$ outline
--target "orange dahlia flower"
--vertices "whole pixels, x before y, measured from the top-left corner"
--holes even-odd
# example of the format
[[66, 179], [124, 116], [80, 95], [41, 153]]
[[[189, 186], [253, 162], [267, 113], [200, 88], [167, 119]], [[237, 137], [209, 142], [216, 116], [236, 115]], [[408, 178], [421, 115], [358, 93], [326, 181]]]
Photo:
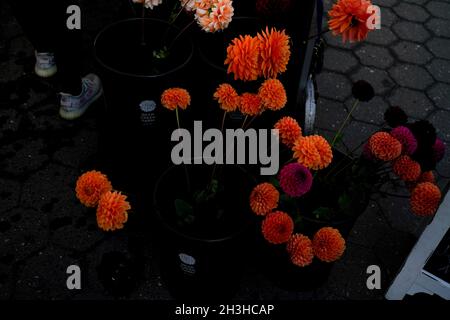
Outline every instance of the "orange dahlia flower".
[[299, 137], [295, 142], [293, 148], [294, 155], [292, 156], [301, 164], [312, 170], [318, 170], [326, 168], [331, 162], [333, 158], [332, 150], [330, 145], [322, 136], [316, 135], [311, 135], [313, 136]]
[[95, 171], [90, 171], [83, 174], [78, 178], [76, 185], [76, 195], [82, 204], [88, 207], [95, 207], [98, 203], [100, 198], [104, 193], [112, 190], [112, 186], [106, 175], [94, 170]]
[[224, 83], [219, 86], [214, 94], [214, 99], [218, 101], [219, 104], [221, 109], [225, 110], [227, 112], [231, 112], [235, 111], [238, 107], [240, 103], [240, 98], [238, 94], [234, 88], [230, 85], [226, 83]]
[[258, 115], [263, 111], [262, 108], [262, 101], [260, 97], [256, 94], [248, 93], [243, 93], [241, 97], [240, 98], [240, 103], [239, 108], [243, 115], [254, 116]]
[[265, 215], [269, 212], [275, 209], [278, 205], [279, 197], [279, 193], [277, 189], [273, 185], [269, 183], [261, 183], [255, 187], [251, 193], [250, 198], [250, 206], [253, 212], [258, 215]]
[[422, 173], [417, 181], [418, 183], [425, 182], [435, 183], [436, 181], [434, 173], [431, 171], [427, 171]]
[[161, 102], [164, 107], [170, 110], [174, 110], [177, 108], [185, 109], [189, 106], [191, 102], [191, 98], [189, 93], [187, 90], [180, 88], [171, 88], [164, 91], [161, 97]]
[[366, 11], [371, 4], [370, 1], [364, 0], [339, 0], [328, 13], [330, 18], [328, 24], [334, 35], [342, 34], [343, 42], [347, 41], [347, 40], [351, 42], [364, 40], [367, 37], [369, 30], [367, 26], [367, 21], [371, 14]]
[[325, 262], [333, 262], [337, 260], [341, 257], [345, 250], [345, 241], [338, 230], [330, 227], [324, 227], [315, 234], [312, 242], [313, 246], [314, 253], [316, 257]]
[[403, 155], [393, 161], [392, 168], [393, 172], [401, 179], [408, 182], [416, 181], [420, 177], [421, 173], [421, 167], [419, 163], [413, 160], [407, 155]]
[[287, 102], [287, 95], [284, 87], [282, 83], [277, 79], [269, 79], [264, 81], [260, 88], [258, 93], [262, 101], [263, 107], [271, 110], [276, 111], [284, 108]]
[[308, 266], [312, 263], [314, 256], [312, 242], [309, 238], [301, 234], [294, 234], [289, 240], [287, 244], [287, 250], [291, 260], [293, 264], [302, 267]]
[[287, 242], [290, 238], [293, 232], [294, 227], [294, 223], [291, 217], [287, 213], [280, 211], [276, 211], [271, 213], [266, 216], [262, 223], [262, 232], [264, 237], [269, 243], [276, 244], [281, 244]]
[[279, 130], [279, 134], [282, 143], [289, 147], [293, 147], [295, 142], [302, 134], [302, 130], [299, 124], [294, 118], [286, 116], [282, 118], [275, 124], [274, 128]]
[[127, 211], [131, 209], [131, 207], [125, 196], [118, 192], [112, 192], [110, 191], [102, 195], [98, 204], [97, 213], [97, 221], [99, 228], [105, 231], [113, 231], [118, 229], [122, 229], [124, 225], [128, 219], [128, 215]]
[[376, 132], [369, 140], [369, 145], [371, 153], [377, 158], [384, 161], [391, 161], [395, 159], [401, 155], [402, 149], [402, 144], [396, 139], [386, 132]]
[[279, 31], [273, 27], [269, 32], [268, 26], [265, 31], [263, 31], [257, 35], [260, 43], [261, 67], [261, 73], [266, 78], [276, 78], [280, 74], [286, 72], [291, 53], [290, 51], [289, 36], [285, 34], [285, 31]]
[[234, 39], [227, 49], [227, 57], [224, 64], [228, 66], [228, 73], [234, 73], [234, 80], [252, 81], [257, 79], [259, 75], [259, 43], [258, 39], [247, 35]]
[[413, 213], [419, 216], [429, 216], [434, 215], [438, 208], [441, 198], [441, 193], [439, 189], [435, 184], [428, 182], [419, 183], [412, 191], [410, 201], [411, 209]]

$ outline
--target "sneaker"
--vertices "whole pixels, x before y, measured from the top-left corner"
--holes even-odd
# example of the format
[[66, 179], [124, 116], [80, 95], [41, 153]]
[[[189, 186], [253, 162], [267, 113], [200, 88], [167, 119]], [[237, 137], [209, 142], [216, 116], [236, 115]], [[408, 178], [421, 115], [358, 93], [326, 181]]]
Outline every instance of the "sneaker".
[[79, 96], [75, 96], [63, 93], [61, 93], [61, 98], [60, 103], [61, 107], [59, 112], [61, 117], [67, 120], [73, 120], [78, 118], [83, 115], [90, 105], [96, 101], [103, 93], [102, 85], [100, 79], [97, 75], [93, 74], [89, 74], [82, 79], [82, 91]]
[[57, 71], [57, 67], [55, 62], [55, 58], [53, 53], [41, 53], [35, 52], [36, 61], [35, 68], [35, 73], [39, 76], [45, 78], [47, 78], [53, 76]]

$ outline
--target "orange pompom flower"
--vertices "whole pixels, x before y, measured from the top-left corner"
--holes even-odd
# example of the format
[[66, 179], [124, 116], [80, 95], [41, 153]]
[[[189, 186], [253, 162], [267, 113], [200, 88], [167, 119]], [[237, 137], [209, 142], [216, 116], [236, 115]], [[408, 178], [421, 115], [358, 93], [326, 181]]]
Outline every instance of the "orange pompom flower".
[[312, 242], [309, 238], [301, 234], [294, 234], [289, 240], [287, 244], [287, 250], [291, 260], [293, 264], [300, 267], [304, 267], [309, 265], [312, 263], [314, 256]]
[[345, 241], [338, 230], [330, 227], [324, 227], [317, 232], [314, 236], [313, 241], [313, 245], [314, 255], [321, 260], [325, 262], [333, 262], [337, 260], [341, 257], [345, 250]]
[[221, 109], [225, 110], [227, 112], [231, 112], [235, 111], [238, 107], [240, 103], [240, 98], [237, 92], [236, 91], [230, 84], [224, 83], [219, 86], [216, 90], [214, 94], [214, 99], [218, 101], [219, 104]]
[[98, 204], [97, 213], [97, 221], [99, 228], [105, 231], [112, 231], [122, 229], [124, 225], [128, 219], [128, 215], [127, 211], [131, 209], [131, 207], [125, 196], [118, 192], [112, 192], [110, 191], [102, 195]]
[[301, 164], [312, 170], [318, 170], [326, 168], [331, 162], [333, 158], [332, 150], [330, 145], [322, 136], [316, 135], [311, 135], [313, 136], [299, 137], [295, 142], [293, 148], [294, 155], [292, 156]]
[[294, 223], [291, 217], [287, 213], [280, 211], [276, 211], [271, 213], [266, 216], [262, 223], [262, 232], [264, 237], [269, 243], [276, 244], [281, 244], [287, 242], [290, 238], [293, 232], [294, 228]]
[[112, 186], [106, 175], [94, 170], [85, 173], [80, 176], [77, 181], [76, 186], [76, 195], [82, 204], [88, 207], [95, 207], [98, 203], [102, 195], [107, 192], [112, 190]]
[[275, 124], [274, 128], [279, 130], [279, 134], [282, 143], [289, 147], [293, 147], [295, 142], [302, 134], [302, 130], [300, 126], [296, 120], [291, 117], [287, 116], [282, 118]]
[[413, 213], [419, 216], [430, 216], [434, 215], [438, 208], [441, 198], [441, 192], [438, 187], [434, 184], [429, 182], [419, 183], [412, 191], [410, 201], [411, 209]]
[[261, 67], [261, 73], [266, 78], [276, 78], [280, 74], [286, 72], [291, 53], [290, 51], [289, 36], [285, 34], [285, 31], [279, 31], [273, 27], [269, 32], [268, 26], [265, 31], [263, 31], [257, 35], [260, 43]]
[[419, 163], [413, 160], [407, 155], [403, 155], [393, 161], [392, 168], [393, 172], [402, 180], [408, 182], [416, 181], [420, 177], [421, 173], [421, 167]]
[[259, 40], [248, 35], [242, 36], [234, 39], [227, 49], [227, 57], [224, 64], [228, 66], [228, 73], [234, 73], [234, 80], [252, 81], [257, 79], [259, 75]]
[[436, 181], [434, 173], [431, 171], [425, 171], [427, 172], [423, 172], [417, 180], [418, 183], [425, 182], [435, 183]]
[[240, 98], [240, 102], [239, 109], [242, 113], [243, 114], [247, 116], [254, 116], [258, 115], [263, 111], [262, 106], [262, 101], [260, 97], [256, 94], [250, 93], [243, 93]]
[[164, 107], [170, 110], [174, 110], [177, 108], [185, 109], [189, 106], [191, 102], [191, 98], [189, 93], [187, 90], [180, 88], [171, 88], [164, 91], [161, 97], [161, 102]]
[[276, 208], [278, 205], [279, 197], [279, 193], [277, 189], [273, 185], [269, 183], [261, 183], [254, 188], [251, 193], [250, 198], [250, 206], [253, 212], [258, 215], [265, 215]]
[[271, 110], [276, 111], [284, 108], [287, 102], [287, 95], [284, 87], [282, 83], [277, 79], [269, 79], [264, 81], [259, 90], [258, 94], [262, 101], [263, 107]]
[[386, 132], [376, 132], [369, 140], [369, 144], [370, 150], [373, 156], [380, 160], [387, 161], [391, 161], [395, 159], [401, 155], [402, 149], [402, 144], [396, 139]]
[[367, 26], [367, 21], [372, 14], [367, 12], [368, 7], [371, 5], [370, 1], [364, 0], [339, 0], [328, 13], [330, 18], [329, 23], [329, 27], [335, 35], [341, 34], [344, 42], [348, 40], [351, 42], [364, 40], [367, 37], [369, 30]]

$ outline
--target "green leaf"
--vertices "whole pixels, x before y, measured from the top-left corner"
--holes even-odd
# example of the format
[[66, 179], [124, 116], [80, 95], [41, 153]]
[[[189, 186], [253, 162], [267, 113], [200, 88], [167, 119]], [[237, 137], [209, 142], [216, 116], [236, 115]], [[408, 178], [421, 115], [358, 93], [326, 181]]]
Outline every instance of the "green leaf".
[[313, 212], [313, 216], [318, 219], [325, 220], [329, 220], [331, 217], [333, 213], [333, 211], [331, 208], [327, 207], [319, 207]]
[[351, 211], [351, 197], [347, 194], [349, 193], [344, 193], [339, 197], [338, 201], [339, 207], [340, 208], [342, 212], [347, 213], [345, 212]]
[[280, 188], [280, 185], [278, 179], [277, 180], [276, 176], [272, 176], [269, 180], [268, 182], [274, 186], [276, 188]]
[[193, 206], [191, 205], [187, 202], [181, 199], [176, 199], [175, 202], [174, 201], [177, 216], [183, 219], [184, 219], [189, 216], [193, 216], [193, 211], [194, 213]]

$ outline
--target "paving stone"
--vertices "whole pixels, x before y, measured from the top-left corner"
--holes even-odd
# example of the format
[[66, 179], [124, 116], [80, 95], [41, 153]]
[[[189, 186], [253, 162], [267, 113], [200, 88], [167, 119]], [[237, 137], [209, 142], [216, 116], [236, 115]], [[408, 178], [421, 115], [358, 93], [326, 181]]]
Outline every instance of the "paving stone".
[[437, 36], [442, 37], [450, 37], [450, 20], [439, 19], [437, 18], [431, 18], [426, 24], [426, 25], [430, 31], [434, 32]]
[[420, 24], [406, 21], [402, 21], [397, 23], [393, 26], [393, 31], [402, 39], [420, 43], [426, 41], [430, 36], [429, 32]]
[[[80, 266], [82, 274], [83, 275], [83, 265], [78, 257], [72, 255], [68, 252], [53, 247], [49, 247], [44, 250], [40, 251], [37, 255], [27, 260], [27, 263], [21, 266], [16, 284], [16, 289], [14, 295], [14, 299], [29, 299], [31, 298], [41, 300], [68, 299], [72, 299], [81, 291], [77, 290], [68, 290], [66, 284], [68, 275], [67, 268], [72, 265]], [[82, 278], [82, 289], [83, 287], [83, 277]]]
[[48, 212], [47, 208], [53, 206], [59, 202], [63, 203], [73, 198], [73, 194], [78, 174], [76, 170], [54, 164], [49, 164], [48, 166], [32, 175], [29, 179], [27, 179], [23, 187], [23, 193], [21, 201], [21, 206], [36, 208], [42, 212]]
[[447, 60], [435, 59], [428, 65], [427, 64], [427, 68], [431, 75], [437, 80], [443, 82], [450, 83], [450, 61]]
[[48, 161], [49, 157], [45, 154], [41, 153], [44, 147], [43, 139], [23, 139], [25, 140], [20, 140], [3, 147], [0, 151], [0, 158], [4, 159], [0, 163], [3, 171], [16, 176], [25, 175], [36, 170], [44, 165]]
[[97, 154], [98, 150], [98, 136], [96, 132], [86, 130], [82, 130], [72, 139], [73, 143], [69, 146], [63, 147], [55, 152], [53, 156], [53, 159], [66, 165], [76, 167], [84, 167], [86, 162], [93, 156]]
[[[382, 29], [387, 29], [382, 27], [390, 27], [399, 19], [398, 17], [391, 8], [384, 7], [382, 8], [381, 9], [381, 21]], [[376, 33], [380, 31], [381, 30], [376, 30], [373, 32], [370, 33]]]
[[398, 2], [398, 0], [376, 0], [372, 2], [374, 3], [372, 4], [385, 7], [391, 7], [395, 6]]
[[403, 41], [398, 43], [394, 46], [392, 48], [396, 54], [399, 60], [415, 64], [424, 64], [431, 60], [433, 57], [428, 51], [422, 44], [415, 43], [411, 42]]
[[450, 39], [438, 38], [434, 38], [427, 42], [427, 46], [432, 53], [436, 56], [440, 58], [449, 59], [450, 61], [450, 49], [449, 51], [450, 43]]
[[0, 212], [6, 211], [16, 206], [18, 202], [20, 195], [21, 187], [20, 183], [12, 180], [6, 179], [0, 179]]
[[425, 9], [424, 9], [420, 6], [413, 4], [402, 2], [400, 2], [400, 4], [393, 8], [397, 15], [404, 19], [414, 21], [420, 22], [424, 22], [428, 19], [429, 15]]
[[6, 62], [0, 63], [0, 70], [2, 70], [2, 72], [0, 76], [0, 80], [3, 81], [12, 81], [16, 80], [24, 74], [24, 67], [15, 63], [12, 63], [9, 61]]
[[444, 140], [450, 142], [450, 111], [439, 110], [434, 113], [433, 113], [429, 119], [429, 120], [436, 128], [439, 137]]
[[435, 104], [438, 107], [444, 109], [450, 110], [450, 85], [442, 83], [436, 83], [432, 88], [428, 89], [427, 93], [430, 98]]
[[325, 53], [324, 64], [324, 68], [329, 70], [336, 71], [342, 73], [347, 73], [353, 68], [358, 65], [357, 59], [353, 56], [351, 52], [342, 50], [332, 49], [334, 48], [329, 48]]
[[395, 85], [394, 81], [390, 77], [386, 71], [375, 68], [365, 67], [360, 69], [355, 73], [351, 76], [353, 81], [355, 82], [359, 80], [363, 79], [370, 83], [374, 88], [375, 93], [378, 95], [382, 95], [393, 88]]
[[433, 83], [433, 79], [427, 71], [423, 68], [415, 65], [405, 64], [399, 64], [389, 70], [389, 73], [396, 82], [401, 86], [414, 89], [423, 90], [425, 89]]
[[351, 94], [351, 84], [349, 80], [344, 76], [336, 73], [328, 72], [323, 72], [317, 76], [317, 81], [319, 96], [335, 99], [343, 101]]
[[424, 119], [430, 112], [433, 108], [432, 103], [423, 92], [409, 89], [405, 88], [398, 88], [393, 91], [392, 95], [388, 99], [388, 100], [392, 106], [399, 106], [403, 108], [407, 115], [416, 119]]
[[351, 150], [355, 149], [370, 137], [375, 132], [379, 131], [379, 127], [377, 126], [364, 123], [357, 121], [353, 121], [343, 130], [343, 141], [346, 146]]
[[433, 16], [450, 20], [450, 5], [448, 2], [436, 1], [431, 1], [425, 6], [428, 10]]
[[339, 127], [345, 119], [347, 115], [347, 111], [343, 103], [330, 100], [324, 98], [320, 98], [317, 102], [316, 117], [316, 121], [315, 123], [316, 127], [323, 128], [332, 131], [337, 131]]
[[0, 217], [0, 260], [7, 261], [11, 266], [11, 264], [28, 257], [31, 254], [42, 248], [46, 243], [48, 236], [48, 226], [46, 216], [35, 210], [27, 209], [17, 208], [10, 211], [2, 213]]
[[423, 5], [429, 1], [431, 0], [403, 0], [406, 2], [412, 3], [420, 5]]
[[22, 36], [23, 37], [18, 37], [10, 41], [9, 48], [9, 55], [14, 58], [23, 58], [30, 57], [34, 55], [34, 49], [31, 43], [26, 37]]
[[444, 177], [449, 178], [450, 178], [450, 143], [447, 142], [446, 145], [447, 146], [446, 151], [445, 157], [438, 163], [436, 169], [438, 173]]
[[[358, 120], [377, 125], [382, 125], [384, 122], [384, 113], [388, 107], [388, 105], [381, 96], [375, 96], [371, 101], [367, 102], [361, 102], [353, 113], [353, 118]], [[353, 99], [349, 99], [346, 104], [349, 111], [353, 103]]]
[[369, 33], [367, 38], [364, 42], [380, 45], [387, 46], [398, 40], [397, 36], [388, 28], [382, 26], [382, 28]]
[[13, 272], [14, 272], [12, 267], [6, 266], [0, 263], [0, 300], [9, 300], [11, 297], [13, 290], [13, 285], [14, 281], [13, 276], [14, 276]]
[[387, 48], [366, 44], [365, 44], [359, 48], [354, 52], [359, 58], [362, 64], [368, 66], [372, 66], [376, 67], [380, 69], [385, 69], [393, 64], [394, 60]]
[[53, 244], [57, 246], [72, 250], [82, 251], [83, 252], [91, 248], [105, 236], [104, 232], [98, 228], [96, 218], [96, 212], [95, 208], [87, 208], [82, 205], [75, 196], [75, 192], [71, 191], [71, 196], [68, 196], [66, 201], [62, 202], [58, 202], [53, 206], [46, 206], [47, 214], [49, 218], [50, 238]]
[[411, 234], [415, 236], [419, 236], [423, 230], [424, 224], [423, 226], [424, 219], [420, 217], [414, 215], [410, 210], [409, 199], [405, 198], [401, 198], [389, 196], [386, 198], [382, 198], [378, 200], [379, 203], [385, 215], [392, 227], [400, 231], [405, 232]]
[[15, 134], [19, 129], [21, 116], [20, 115], [16, 110], [12, 109], [0, 109], [0, 141], [13, 137]]
[[342, 41], [342, 37], [333, 35], [330, 31], [323, 36], [327, 45], [327, 46], [340, 48], [341, 49], [350, 49], [354, 48], [358, 46], [358, 43], [354, 43], [346, 42], [345, 43]]

